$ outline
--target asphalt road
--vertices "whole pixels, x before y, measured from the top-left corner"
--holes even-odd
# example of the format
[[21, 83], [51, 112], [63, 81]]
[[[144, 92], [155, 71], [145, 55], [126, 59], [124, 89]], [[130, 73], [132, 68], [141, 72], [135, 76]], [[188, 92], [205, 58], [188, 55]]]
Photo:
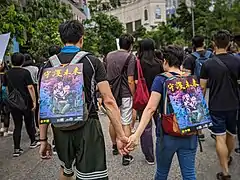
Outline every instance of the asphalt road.
[[[47, 161], [43, 161], [39, 159], [38, 153], [38, 149], [32, 150], [29, 149], [29, 142], [28, 138], [26, 134], [25, 128], [23, 128], [22, 139], [22, 147], [25, 151], [23, 155], [18, 158], [12, 158], [13, 144], [12, 137], [0, 137], [0, 180], [58, 180], [58, 171], [59, 169], [58, 160], [56, 156], [52, 159]], [[111, 144], [110, 139], [108, 133], [108, 120], [106, 116], [100, 116], [105, 138], [108, 168], [109, 172], [109, 180], [152, 180], [154, 176], [155, 166], [150, 166], [144, 161], [144, 157], [139, 148], [131, 154], [134, 156], [135, 160], [131, 165], [127, 167], [123, 167], [121, 164], [121, 156], [114, 157], [111, 153]], [[214, 141], [209, 136], [209, 132], [204, 132], [207, 136], [206, 140], [203, 144], [203, 148], [204, 152], [200, 153], [199, 151], [197, 154], [196, 164], [197, 178], [199, 180], [215, 180], [215, 174], [220, 171], [219, 165], [215, 151], [215, 145]], [[232, 180], [240, 180], [240, 156], [233, 154], [234, 160], [231, 168]], [[181, 180], [179, 165], [176, 157], [175, 156], [172, 165], [171, 170], [169, 174], [169, 180]]]

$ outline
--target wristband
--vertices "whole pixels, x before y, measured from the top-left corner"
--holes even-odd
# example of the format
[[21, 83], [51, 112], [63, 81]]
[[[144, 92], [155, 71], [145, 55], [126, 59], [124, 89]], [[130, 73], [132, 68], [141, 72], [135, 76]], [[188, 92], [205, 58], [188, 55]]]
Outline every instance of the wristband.
[[48, 140], [47, 136], [45, 139], [39, 139], [39, 142], [43, 142]]

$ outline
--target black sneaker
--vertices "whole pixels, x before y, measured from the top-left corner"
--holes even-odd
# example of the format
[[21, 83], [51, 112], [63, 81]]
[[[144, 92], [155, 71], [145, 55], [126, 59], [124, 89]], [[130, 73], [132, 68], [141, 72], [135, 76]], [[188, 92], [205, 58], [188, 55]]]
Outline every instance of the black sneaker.
[[200, 141], [205, 141], [205, 135], [203, 134], [199, 134], [198, 137]]
[[33, 149], [34, 149], [41, 145], [41, 143], [36, 141], [34, 141], [34, 142], [30, 144], [30, 148]]
[[113, 145], [112, 147], [112, 151], [113, 155], [118, 155], [119, 153], [117, 146], [118, 145]]
[[21, 149], [15, 149], [13, 155], [13, 157], [17, 157], [21, 156], [21, 155], [23, 152], [23, 150]]
[[231, 180], [231, 176], [229, 175], [225, 175], [221, 172], [219, 173], [217, 173], [216, 178], [217, 176], [217, 180]]
[[127, 166], [134, 161], [134, 158], [130, 155], [126, 155], [124, 156], [123, 156], [122, 160], [122, 164], [123, 166]]
[[237, 154], [240, 154], [240, 148], [236, 148], [235, 151]]
[[53, 145], [52, 151], [54, 155], [57, 155], [56, 147], [54, 146]]

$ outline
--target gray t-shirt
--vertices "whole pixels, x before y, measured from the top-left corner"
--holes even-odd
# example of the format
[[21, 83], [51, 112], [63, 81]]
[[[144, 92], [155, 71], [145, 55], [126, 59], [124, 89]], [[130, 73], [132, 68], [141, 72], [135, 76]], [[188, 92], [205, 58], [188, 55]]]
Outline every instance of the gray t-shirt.
[[39, 71], [38, 67], [34, 66], [25, 66], [27, 67], [22, 67], [25, 69], [29, 71], [31, 75], [33, 83], [36, 84], [38, 84], [38, 77], [37, 79], [38, 71]]
[[[126, 51], [122, 50], [118, 50], [109, 53], [106, 58], [107, 80], [111, 80], [115, 78], [120, 75], [127, 59], [129, 57], [130, 53]], [[127, 80], [128, 76], [133, 76], [134, 76], [136, 59], [134, 55], [130, 55], [132, 56], [129, 62], [126, 75], [128, 75], [125, 77]], [[124, 84], [122, 84], [121, 89], [121, 94], [123, 98], [127, 98], [132, 96], [129, 88]]]

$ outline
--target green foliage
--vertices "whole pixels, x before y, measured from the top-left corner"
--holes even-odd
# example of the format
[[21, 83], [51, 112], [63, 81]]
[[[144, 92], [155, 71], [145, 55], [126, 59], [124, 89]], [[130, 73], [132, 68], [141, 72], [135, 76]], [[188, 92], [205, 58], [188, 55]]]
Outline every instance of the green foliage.
[[115, 50], [116, 50], [117, 46], [116, 45], [116, 38], [118, 38], [123, 32], [124, 28], [121, 22], [115, 17], [114, 16], [105, 14], [101, 12], [97, 12], [99, 13], [94, 13], [90, 20], [88, 20], [84, 23], [86, 28], [85, 30], [84, 49], [85, 49], [92, 52], [96, 54], [100, 54], [105, 55], [109, 52]]
[[58, 0], [26, 0], [26, 4], [23, 8], [19, 4], [12, 0], [5, 0], [4, 3], [0, 2], [0, 27], [2, 27], [0, 30], [0, 34], [3, 33], [11, 32], [11, 37], [16, 37], [18, 42], [24, 50], [32, 54], [37, 61], [41, 56], [46, 55], [48, 47], [51, 45], [60, 45], [61, 43], [58, 32], [58, 27], [60, 23], [67, 19], [71, 19], [72, 15], [71, 11], [70, 6], [62, 3]]

